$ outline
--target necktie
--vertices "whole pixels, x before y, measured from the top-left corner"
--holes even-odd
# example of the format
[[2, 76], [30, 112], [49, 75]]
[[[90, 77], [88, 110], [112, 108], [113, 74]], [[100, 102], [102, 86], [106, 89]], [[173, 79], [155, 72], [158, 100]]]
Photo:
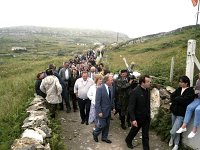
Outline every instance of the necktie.
[[92, 72], [91, 75], [91, 79], [93, 79], [94, 74]]
[[111, 89], [112, 88], [108, 87], [109, 95], [110, 101], [111, 99]]
[[67, 81], [69, 78], [69, 73], [68, 69], [66, 69], [65, 73], [65, 77]]

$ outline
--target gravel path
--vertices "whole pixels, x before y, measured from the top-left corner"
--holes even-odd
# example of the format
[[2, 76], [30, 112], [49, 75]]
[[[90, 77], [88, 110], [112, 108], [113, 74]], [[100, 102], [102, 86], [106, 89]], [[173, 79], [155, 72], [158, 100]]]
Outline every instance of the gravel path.
[[[111, 120], [109, 136], [108, 138], [112, 141], [112, 144], [108, 144], [100, 140], [100, 135], [99, 137], [99, 141], [98, 143], [94, 142], [92, 135], [92, 132], [94, 125], [87, 125], [79, 123], [81, 122], [79, 112], [76, 112], [66, 113], [66, 111], [58, 111], [58, 118], [61, 122], [61, 132], [62, 130], [61, 136], [65, 145], [65, 150], [81, 150], [79, 149], [86, 150], [111, 150], [115, 149], [116, 150], [129, 150], [126, 146], [126, 144], [124, 140], [130, 129], [122, 130], [120, 127], [120, 122], [118, 118], [118, 115], [114, 116], [114, 120]], [[150, 149], [153, 150], [170, 150], [170, 149], [167, 144], [167, 143], [162, 142], [160, 139], [154, 132], [150, 131]], [[134, 150], [142, 150], [142, 148], [141, 133], [139, 133], [136, 138], [135, 137], [133, 144], [135, 147], [134, 146]]]

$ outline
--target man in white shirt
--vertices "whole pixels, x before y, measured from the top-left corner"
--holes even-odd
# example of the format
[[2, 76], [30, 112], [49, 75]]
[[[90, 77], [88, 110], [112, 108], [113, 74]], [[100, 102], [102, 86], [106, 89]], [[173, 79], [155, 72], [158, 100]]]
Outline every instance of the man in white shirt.
[[82, 72], [82, 77], [76, 80], [74, 87], [74, 92], [76, 95], [78, 102], [80, 112], [81, 120], [82, 118], [81, 124], [87, 123], [85, 124], [88, 125], [89, 114], [90, 110], [91, 100], [90, 101], [87, 95], [88, 89], [89, 91], [90, 86], [94, 84], [94, 81], [90, 78], [88, 78], [88, 73], [85, 71]]
[[91, 79], [94, 80], [94, 77], [96, 73], [96, 69], [93, 65], [90, 69], [90, 72], [88, 74]]

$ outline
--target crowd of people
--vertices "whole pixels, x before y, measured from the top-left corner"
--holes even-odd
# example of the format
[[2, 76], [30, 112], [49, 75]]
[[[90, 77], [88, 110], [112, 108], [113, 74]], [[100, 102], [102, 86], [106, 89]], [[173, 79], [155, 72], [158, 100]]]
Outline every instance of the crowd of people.
[[[46, 71], [38, 73], [35, 85], [36, 93], [44, 98], [50, 111], [50, 116], [55, 119], [56, 115], [56, 112], [58, 105], [60, 110], [64, 110], [68, 113], [72, 112], [72, 107], [74, 112], [79, 111], [80, 113], [81, 124], [94, 124], [92, 135], [95, 142], [99, 141], [98, 137], [101, 133], [101, 141], [108, 143], [113, 143], [108, 137], [110, 122], [112, 119], [111, 114], [119, 114], [119, 118], [121, 122], [121, 128], [126, 131], [127, 127], [131, 128], [125, 140], [128, 148], [133, 149], [132, 141], [142, 127], [142, 141], [144, 150], [149, 150], [149, 140], [150, 112], [150, 94], [151, 78], [147, 75], [141, 75], [138, 80], [130, 74], [129, 70], [125, 69], [120, 70], [119, 75], [116, 77], [106, 68], [103, 63], [96, 63], [95, 59], [96, 55], [94, 51], [91, 51], [85, 55], [77, 56], [73, 59], [63, 62], [63, 66], [58, 68], [53, 64], [49, 64], [48, 68]], [[188, 138], [192, 138], [196, 135], [198, 126], [200, 122], [200, 74], [196, 86], [196, 91], [190, 86], [190, 82], [188, 76], [183, 76], [180, 78], [179, 87], [171, 96], [172, 105], [171, 105], [170, 109], [172, 113], [172, 129], [170, 130], [171, 138], [169, 142], [169, 146], [174, 145], [173, 150], [177, 150], [179, 145], [180, 137], [180, 133], [187, 131], [186, 127], [191, 117], [193, 111], [195, 111], [194, 127], [192, 131], [188, 136]]]

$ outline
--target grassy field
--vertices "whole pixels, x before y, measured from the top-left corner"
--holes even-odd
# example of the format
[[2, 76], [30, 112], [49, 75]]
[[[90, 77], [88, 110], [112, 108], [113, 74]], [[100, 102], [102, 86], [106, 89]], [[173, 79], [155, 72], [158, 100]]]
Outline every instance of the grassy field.
[[[10, 149], [10, 145], [14, 142], [12, 141], [21, 135], [21, 126], [24, 119], [27, 115], [25, 110], [32, 99], [34, 91], [34, 87], [35, 77], [37, 73], [46, 69], [49, 63], [53, 63], [57, 66], [61, 65], [63, 61], [67, 60], [76, 53], [88, 48], [89, 47], [79, 47], [75, 44], [67, 45], [64, 43], [60, 42], [59, 45], [54, 43], [55, 42], [43, 39], [43, 41], [36, 39], [31, 47], [32, 49], [26, 53], [17, 53], [15, 58], [11, 57], [0, 57], [0, 149], [5, 150]], [[161, 79], [152, 81], [162, 84], [177, 86], [178, 77], [185, 74], [187, 44], [188, 39], [193, 39], [197, 40], [196, 56], [200, 59], [200, 27], [196, 28], [197, 27], [187, 27], [164, 36], [150, 39], [142, 43], [129, 45], [117, 48], [118, 49], [106, 49], [104, 61], [105, 63], [111, 71], [116, 72], [125, 67], [122, 57], [126, 57], [129, 64], [133, 61], [136, 64], [134, 70], [137, 70], [143, 74], [149, 74]], [[175, 58], [174, 81], [171, 85], [169, 81], [170, 62], [172, 57]], [[0, 38], [1, 48], [6, 48], [1, 52], [6, 53], [11, 53], [3, 43], [6, 41], [7, 45], [12, 46], [12, 39]], [[54, 139], [54, 146], [56, 150], [56, 143], [59, 138], [58, 134], [55, 134]], [[58, 56], [58, 50], [63, 50], [64, 56]], [[197, 69], [195, 69], [195, 75], [198, 73]], [[51, 125], [54, 127], [57, 129], [57, 125]]]
[[59, 67], [64, 61], [69, 59], [66, 57], [49, 57], [47, 56], [45, 57], [32, 58], [30, 57], [4, 58], [0, 60], [4, 62], [4, 64], [0, 66], [1, 70], [0, 75], [0, 128], [0, 149], [9, 149], [9, 146], [12, 144], [13, 140], [19, 136], [21, 132], [21, 126], [23, 121], [27, 115], [25, 112], [25, 110], [32, 99], [34, 92], [34, 85], [36, 74], [41, 71], [43, 71], [47, 68], [49, 63], [53, 63]]
[[[188, 39], [195, 39], [197, 43], [196, 54], [197, 57], [200, 61], [200, 28], [198, 25], [198, 28], [192, 27], [183, 28], [171, 34], [166, 35], [158, 38], [150, 39], [142, 43], [125, 46], [116, 49], [108, 50], [109, 53], [108, 58], [108, 64], [111, 64], [111, 70], [117, 71], [126, 67], [121, 57], [126, 57], [129, 64], [134, 61], [135, 65], [135, 69], [143, 74], [149, 74], [156, 77], [160, 78], [161, 84], [169, 84], [170, 69], [171, 59], [173, 56], [175, 59], [174, 77], [174, 81], [172, 85], [176, 86], [179, 77], [185, 74], [187, 46]], [[195, 66], [195, 75], [199, 72]]]

